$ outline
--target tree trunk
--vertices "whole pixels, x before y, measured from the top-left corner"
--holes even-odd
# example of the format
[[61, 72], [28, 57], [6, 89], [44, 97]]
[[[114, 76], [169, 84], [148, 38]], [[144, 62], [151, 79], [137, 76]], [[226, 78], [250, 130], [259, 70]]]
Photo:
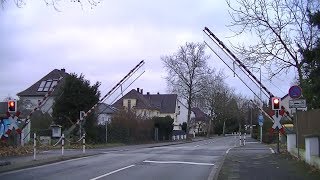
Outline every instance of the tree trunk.
[[188, 105], [188, 109], [187, 124], [187, 136], [189, 134], [191, 123], [191, 102], [192, 104], [191, 97], [191, 93], [189, 93], [188, 102], [187, 100]]

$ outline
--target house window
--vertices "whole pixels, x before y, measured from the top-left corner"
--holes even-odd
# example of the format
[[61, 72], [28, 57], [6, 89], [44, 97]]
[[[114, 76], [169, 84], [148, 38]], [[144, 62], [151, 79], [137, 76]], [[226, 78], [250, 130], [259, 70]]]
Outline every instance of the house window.
[[51, 92], [53, 88], [56, 84], [57, 86], [57, 81], [55, 78], [54, 80], [50, 79], [51, 80], [42, 81], [40, 85], [39, 84], [38, 92], [46, 92], [50, 90]]
[[131, 109], [131, 100], [128, 100], [128, 109]]

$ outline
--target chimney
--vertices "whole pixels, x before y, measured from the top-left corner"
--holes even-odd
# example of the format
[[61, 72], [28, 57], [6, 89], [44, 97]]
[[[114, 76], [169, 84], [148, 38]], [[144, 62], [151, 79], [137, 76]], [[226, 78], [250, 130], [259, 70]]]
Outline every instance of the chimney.
[[143, 94], [143, 89], [142, 90], [141, 88], [140, 93]]
[[138, 94], [140, 91], [138, 87], [137, 90]]
[[65, 68], [63, 68], [59, 71], [65, 72]]
[[147, 95], [150, 95], [150, 92], [147, 92]]

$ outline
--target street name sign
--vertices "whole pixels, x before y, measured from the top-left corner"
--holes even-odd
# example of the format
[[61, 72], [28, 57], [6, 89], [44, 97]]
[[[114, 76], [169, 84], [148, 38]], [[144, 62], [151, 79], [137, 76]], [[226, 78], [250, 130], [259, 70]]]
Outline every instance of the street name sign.
[[289, 100], [289, 108], [306, 108], [306, 100], [304, 99], [298, 99], [294, 100]]

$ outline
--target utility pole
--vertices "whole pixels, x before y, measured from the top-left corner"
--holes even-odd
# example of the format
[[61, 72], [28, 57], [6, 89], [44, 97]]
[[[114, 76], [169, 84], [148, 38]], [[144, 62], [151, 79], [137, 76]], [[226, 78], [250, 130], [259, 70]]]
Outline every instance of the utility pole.
[[250, 128], [250, 132], [252, 138], [253, 136], [253, 123], [252, 125], [253, 117], [252, 113], [253, 109], [251, 105], [250, 107], [251, 111], [251, 117]]

